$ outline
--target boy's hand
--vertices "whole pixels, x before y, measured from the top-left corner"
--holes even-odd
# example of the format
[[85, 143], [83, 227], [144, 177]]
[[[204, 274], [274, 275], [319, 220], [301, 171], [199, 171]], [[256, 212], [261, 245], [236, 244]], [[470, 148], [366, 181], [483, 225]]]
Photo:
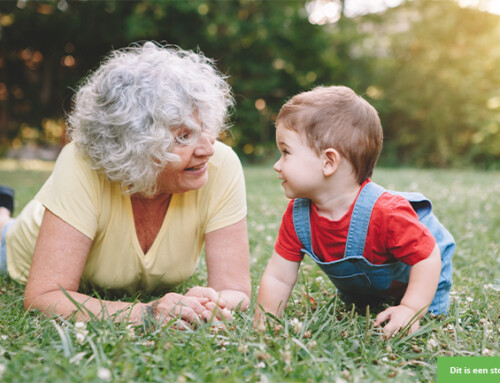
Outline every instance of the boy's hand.
[[420, 321], [418, 317], [416, 317], [417, 311], [409, 307], [402, 305], [394, 306], [388, 308], [377, 315], [374, 325], [378, 326], [387, 321], [389, 322], [383, 328], [385, 335], [386, 339], [390, 338], [390, 337], [395, 335], [402, 328], [409, 324], [412, 319], [414, 320], [409, 330], [409, 333], [412, 333], [418, 329]]

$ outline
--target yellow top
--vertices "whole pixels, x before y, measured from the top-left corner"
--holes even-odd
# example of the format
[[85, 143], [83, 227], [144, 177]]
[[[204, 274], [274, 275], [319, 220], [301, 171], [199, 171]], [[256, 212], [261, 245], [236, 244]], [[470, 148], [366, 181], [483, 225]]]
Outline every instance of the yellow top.
[[136, 234], [130, 196], [122, 193], [120, 186], [107, 180], [105, 176], [91, 169], [87, 160], [78, 155], [73, 143], [68, 144], [59, 155], [53, 172], [35, 198], [23, 210], [7, 234], [7, 260], [9, 276], [22, 283], [26, 283], [39, 228], [45, 207], [93, 241], [81, 279], [80, 288], [86, 290], [93, 288], [104, 289], [111, 293], [124, 293], [133, 294], [140, 290], [148, 292], [169, 289], [185, 281], [193, 274], [202, 251], [205, 233], [226, 227], [239, 221], [246, 216], [246, 198], [243, 171], [238, 158], [231, 148], [220, 142], [214, 144], [214, 154], [208, 163], [208, 182], [200, 189], [173, 195], [161, 228], [153, 244], [145, 255], [142, 250]]

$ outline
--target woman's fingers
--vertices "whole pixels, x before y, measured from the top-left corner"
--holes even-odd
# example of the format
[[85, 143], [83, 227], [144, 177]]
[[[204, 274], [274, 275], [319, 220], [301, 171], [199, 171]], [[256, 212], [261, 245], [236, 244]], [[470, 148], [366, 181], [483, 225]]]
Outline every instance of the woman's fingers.
[[194, 297], [188, 297], [174, 293], [167, 294], [159, 300], [156, 309], [155, 317], [163, 321], [170, 316], [179, 318], [188, 322], [200, 323], [200, 316], [206, 309], [203, 303], [206, 303], [207, 300]]
[[226, 304], [225, 300], [221, 298], [220, 293], [212, 288], [208, 287], [197, 286], [190, 289], [186, 295], [189, 296], [208, 299], [206, 302], [201, 302], [204, 306], [206, 310], [202, 315], [202, 320], [209, 321], [214, 319], [219, 320], [228, 320], [232, 319], [232, 312], [226, 308]]
[[181, 319], [176, 319], [174, 324], [172, 326], [173, 329], [182, 330], [184, 331], [185, 330], [191, 329], [190, 323], [192, 323]]
[[232, 312], [224, 307], [217, 304], [217, 301], [211, 300], [215, 297], [219, 298], [214, 289], [200, 287], [191, 289], [189, 293], [185, 295], [170, 293], [166, 294], [155, 303], [152, 315], [159, 321], [164, 324], [169, 323], [172, 318], [177, 318], [180, 322], [174, 326], [180, 329], [189, 327], [189, 323], [195, 323], [228, 320], [232, 319]]
[[203, 318], [208, 321], [213, 319], [220, 320], [231, 320], [232, 318], [232, 312], [228, 309], [219, 307], [219, 306], [212, 302], [207, 302], [205, 305], [206, 311]]
[[201, 298], [206, 298], [220, 307], [225, 307], [226, 305], [225, 301], [220, 297], [220, 293], [215, 290], [214, 289], [209, 287], [196, 286], [192, 288], [186, 293], [186, 296], [195, 296]]

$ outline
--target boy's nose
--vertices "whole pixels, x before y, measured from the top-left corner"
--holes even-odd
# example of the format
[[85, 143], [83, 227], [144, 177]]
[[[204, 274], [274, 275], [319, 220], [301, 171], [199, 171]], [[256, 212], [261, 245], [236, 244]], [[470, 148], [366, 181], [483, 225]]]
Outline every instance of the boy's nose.
[[280, 163], [281, 159], [278, 160], [278, 162], [277, 160], [273, 166], [273, 168], [276, 172], [280, 172], [281, 166], [280, 168]]

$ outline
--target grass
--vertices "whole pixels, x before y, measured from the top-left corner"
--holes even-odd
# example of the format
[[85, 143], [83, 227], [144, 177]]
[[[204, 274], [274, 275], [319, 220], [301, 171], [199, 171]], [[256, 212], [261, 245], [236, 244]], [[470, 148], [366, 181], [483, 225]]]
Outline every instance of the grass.
[[[409, 336], [398, 336], [386, 342], [373, 324], [375, 313], [360, 313], [346, 306], [338, 299], [330, 282], [310, 260], [303, 261], [299, 279], [283, 319], [268, 325], [268, 331], [260, 333], [252, 329], [253, 305], [247, 312], [239, 314], [222, 330], [203, 325], [195, 330], [178, 331], [168, 327], [151, 331], [140, 327], [132, 328], [123, 323], [93, 320], [81, 327], [72, 321], [48, 319], [22, 310], [23, 288], [7, 278], [0, 278], [0, 381], [11, 382], [265, 382], [435, 382], [437, 358], [441, 356], [500, 356], [500, 295], [499, 249], [500, 227], [500, 173], [450, 170], [377, 169], [374, 180], [391, 189], [424, 192], [434, 203], [435, 212], [456, 238], [458, 247], [454, 257], [454, 282], [450, 312], [446, 317], [425, 318], [419, 331]], [[250, 240], [253, 289], [254, 293], [272, 250], [281, 217], [288, 202], [271, 167], [246, 167], [249, 236]], [[0, 162], [0, 183], [14, 186], [17, 193], [17, 213], [32, 197], [49, 174], [46, 170], [20, 169], [19, 165]], [[207, 281], [203, 261], [194, 277], [178, 290]]]

